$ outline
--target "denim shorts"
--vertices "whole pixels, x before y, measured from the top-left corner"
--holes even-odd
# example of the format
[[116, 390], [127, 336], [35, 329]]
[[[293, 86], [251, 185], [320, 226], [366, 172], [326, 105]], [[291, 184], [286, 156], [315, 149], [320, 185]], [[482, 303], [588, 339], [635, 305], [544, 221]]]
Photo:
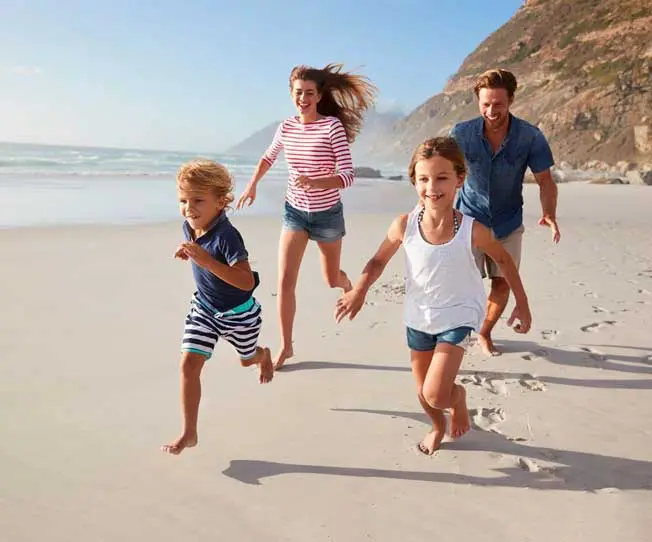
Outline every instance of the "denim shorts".
[[406, 328], [407, 342], [409, 349], [417, 351], [429, 351], [434, 350], [438, 343], [445, 343], [454, 345], [458, 345], [470, 335], [472, 328], [463, 326], [445, 331], [438, 334], [430, 334], [408, 327]]
[[309, 239], [320, 242], [332, 242], [343, 238], [346, 232], [343, 211], [343, 206], [341, 201], [330, 208], [322, 211], [310, 212], [297, 209], [286, 201], [284, 206], [283, 225], [284, 229], [292, 231], [305, 231], [309, 234]]

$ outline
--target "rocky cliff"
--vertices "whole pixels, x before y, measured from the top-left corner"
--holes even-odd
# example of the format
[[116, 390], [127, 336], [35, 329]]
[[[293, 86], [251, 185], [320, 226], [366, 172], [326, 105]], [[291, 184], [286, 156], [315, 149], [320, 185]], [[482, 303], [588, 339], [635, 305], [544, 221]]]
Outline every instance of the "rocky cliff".
[[380, 134], [370, 146], [370, 153], [380, 159], [406, 160], [417, 143], [426, 137], [445, 134], [455, 122], [476, 116], [478, 112], [472, 89], [476, 76], [491, 67], [502, 67], [515, 73], [520, 85], [511, 111], [540, 127], [549, 139], [558, 163], [565, 162], [574, 167], [616, 167], [626, 169], [652, 162], [652, 0], [528, 0], [508, 22], [491, 35], [465, 59], [459, 70], [448, 82], [442, 93], [435, 95], [405, 118], [395, 124], [389, 133]]

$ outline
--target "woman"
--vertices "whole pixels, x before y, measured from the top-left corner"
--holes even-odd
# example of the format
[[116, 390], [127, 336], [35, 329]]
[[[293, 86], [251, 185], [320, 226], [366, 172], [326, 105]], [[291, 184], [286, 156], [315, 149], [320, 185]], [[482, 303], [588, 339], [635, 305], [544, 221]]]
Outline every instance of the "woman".
[[289, 177], [279, 249], [279, 273], [278, 302], [281, 336], [281, 349], [275, 359], [275, 368], [279, 369], [293, 354], [292, 335], [296, 306], [295, 290], [300, 266], [308, 241], [316, 241], [320, 251], [324, 279], [330, 288], [342, 288], [345, 293], [352, 288], [346, 273], [340, 269], [341, 250], [345, 227], [340, 191], [352, 185], [354, 178], [350, 147], [361, 128], [364, 111], [373, 104], [376, 89], [365, 77], [344, 72], [341, 65], [330, 64], [321, 69], [304, 66], [295, 66], [290, 75], [290, 92], [299, 115], [288, 118], [280, 124], [272, 142], [260, 160], [251, 179], [237, 204], [237, 209], [254, 203], [258, 183], [272, 166], [280, 151], [284, 150], [289, 172]]

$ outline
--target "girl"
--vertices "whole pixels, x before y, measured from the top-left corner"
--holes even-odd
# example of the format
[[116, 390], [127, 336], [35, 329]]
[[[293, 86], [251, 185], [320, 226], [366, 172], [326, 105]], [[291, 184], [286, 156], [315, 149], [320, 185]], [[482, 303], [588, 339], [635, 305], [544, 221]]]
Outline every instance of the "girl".
[[281, 368], [287, 359], [293, 356], [292, 332], [296, 309], [295, 291], [300, 265], [309, 239], [316, 241], [320, 250], [323, 275], [328, 287], [341, 288], [346, 292], [351, 289], [351, 282], [340, 266], [342, 239], [346, 232], [340, 191], [352, 185], [354, 178], [350, 147], [361, 128], [363, 112], [373, 104], [375, 89], [364, 77], [341, 71], [342, 66], [331, 64], [322, 69], [300, 66], [294, 68], [290, 75], [290, 92], [299, 115], [286, 119], [278, 128], [271, 144], [260, 160], [251, 179], [237, 204], [237, 209], [254, 203], [257, 184], [274, 163], [282, 148], [290, 171], [278, 257], [279, 278], [278, 293], [278, 306], [281, 336], [281, 349], [275, 360], [275, 369]]
[[485, 305], [485, 292], [472, 250], [476, 247], [486, 253], [498, 264], [515, 296], [516, 305], [507, 325], [512, 326], [515, 320], [521, 321], [514, 328], [517, 333], [527, 333], [531, 324], [531, 316], [525, 291], [514, 262], [502, 246], [485, 226], [454, 209], [454, 199], [465, 178], [464, 156], [452, 137], [439, 137], [425, 140], [415, 151], [409, 166], [409, 177], [417, 192], [420, 204], [412, 212], [396, 218], [376, 253], [366, 265], [355, 287], [338, 300], [335, 313], [337, 323], [347, 316], [352, 320], [363, 306], [368, 289], [381, 275], [386, 265], [402, 244], [406, 254], [406, 289], [404, 309], [407, 339], [411, 354], [412, 371], [416, 380], [419, 402], [432, 421], [432, 429], [417, 447], [422, 453], [430, 455], [439, 448], [446, 431], [446, 420], [442, 410], [451, 409], [451, 438], [460, 437], [469, 430], [469, 418], [464, 387], [454, 383], [464, 354], [462, 343], [473, 330], [477, 331], [484, 317]]

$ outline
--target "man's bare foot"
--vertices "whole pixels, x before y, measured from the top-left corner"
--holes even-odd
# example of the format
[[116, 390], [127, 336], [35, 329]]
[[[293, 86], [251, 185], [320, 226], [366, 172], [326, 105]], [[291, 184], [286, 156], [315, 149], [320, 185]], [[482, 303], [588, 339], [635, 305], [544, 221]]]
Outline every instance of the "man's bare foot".
[[261, 384], [270, 382], [273, 378], [274, 372], [274, 366], [272, 362], [270, 349], [265, 347], [261, 350], [263, 350], [261, 358], [259, 364], [259, 381]]
[[495, 346], [490, 336], [478, 335], [478, 342], [485, 356], [498, 356], [502, 354]]
[[450, 434], [452, 438], [459, 438], [469, 431], [470, 427], [469, 414], [466, 402], [466, 392], [463, 386], [459, 386], [461, 396], [456, 405], [451, 409], [451, 425]]
[[162, 451], [173, 455], [177, 455], [181, 453], [185, 448], [189, 448], [197, 446], [198, 440], [197, 433], [193, 433], [189, 434], [184, 433], [174, 442], [170, 444], [164, 445], [161, 448]]
[[440, 448], [445, 432], [435, 429], [434, 428], [431, 432], [430, 431], [418, 445], [417, 443], [417, 449], [422, 453], [426, 455], [431, 455]]
[[277, 355], [276, 360], [274, 364], [274, 369], [277, 370], [283, 367], [286, 360], [292, 358], [294, 354], [292, 347], [281, 349], [281, 352]]

